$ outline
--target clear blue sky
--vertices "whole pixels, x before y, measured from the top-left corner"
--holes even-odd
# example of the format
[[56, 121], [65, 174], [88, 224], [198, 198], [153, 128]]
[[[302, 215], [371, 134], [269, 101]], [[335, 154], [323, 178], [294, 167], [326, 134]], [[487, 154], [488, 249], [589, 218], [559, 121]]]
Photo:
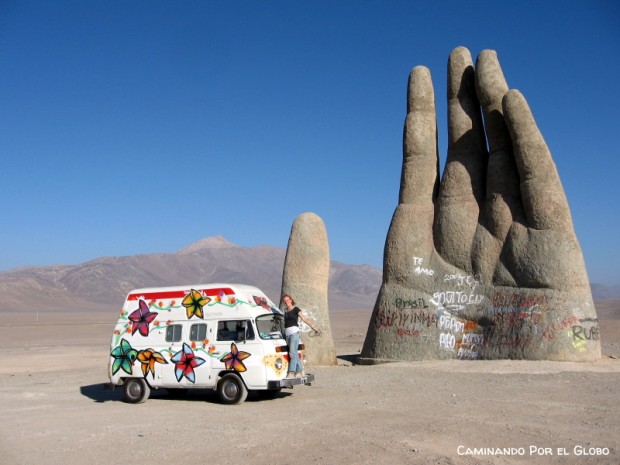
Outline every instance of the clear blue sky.
[[333, 260], [382, 267], [383, 244], [398, 197], [407, 76], [416, 64], [430, 67], [435, 82], [442, 161], [446, 151], [446, 69], [449, 52], [458, 45], [467, 46], [475, 57], [483, 48], [497, 49], [509, 85], [524, 93], [552, 152], [570, 202], [576, 228], [593, 283], [619, 284], [620, 136], [620, 4], [616, 1], [229, 1], [54, 1], [0, 0], [0, 243], [0, 271], [27, 265], [74, 264], [100, 257], [176, 251], [206, 236], [221, 235], [242, 246], [269, 244], [285, 248], [294, 217], [309, 210], [325, 219]]

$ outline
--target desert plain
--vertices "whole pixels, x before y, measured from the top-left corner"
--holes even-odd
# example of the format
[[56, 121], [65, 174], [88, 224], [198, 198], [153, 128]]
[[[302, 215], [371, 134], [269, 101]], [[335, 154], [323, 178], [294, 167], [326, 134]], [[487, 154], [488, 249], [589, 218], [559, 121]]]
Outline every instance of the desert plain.
[[[87, 311], [0, 312], [0, 463], [4, 465], [161, 464], [184, 463], [217, 464], [566, 464], [620, 464], [620, 300], [597, 302], [603, 357], [594, 363], [507, 360], [491, 361], [431, 361], [368, 366], [356, 365], [371, 314], [371, 309], [332, 310], [330, 314], [339, 366], [309, 368], [316, 377], [314, 384], [285, 390], [275, 399], [265, 401], [251, 394], [246, 402], [237, 406], [222, 405], [212, 391], [194, 389], [186, 396], [170, 395], [166, 390], [154, 391], [147, 403], [134, 405], [122, 402], [122, 389], [105, 390], [110, 338], [118, 312], [114, 307]], [[496, 453], [498, 448], [513, 454]]]

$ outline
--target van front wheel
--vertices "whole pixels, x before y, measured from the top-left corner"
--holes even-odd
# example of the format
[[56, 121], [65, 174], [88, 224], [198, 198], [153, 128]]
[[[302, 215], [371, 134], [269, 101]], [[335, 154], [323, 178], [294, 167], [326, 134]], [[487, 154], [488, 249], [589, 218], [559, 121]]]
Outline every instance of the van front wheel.
[[248, 392], [242, 380], [236, 375], [231, 373], [223, 376], [218, 383], [218, 394], [221, 401], [227, 404], [241, 404], [247, 399]]
[[124, 386], [124, 400], [129, 403], [141, 403], [145, 402], [148, 398], [150, 394], [150, 388], [148, 384], [145, 379], [139, 378], [130, 378], [125, 381]]

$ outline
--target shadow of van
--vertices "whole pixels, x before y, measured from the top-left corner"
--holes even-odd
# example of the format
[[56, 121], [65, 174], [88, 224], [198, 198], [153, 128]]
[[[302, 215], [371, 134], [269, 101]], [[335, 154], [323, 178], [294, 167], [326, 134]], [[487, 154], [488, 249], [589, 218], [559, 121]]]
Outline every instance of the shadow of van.
[[[191, 388], [193, 389], [164, 389], [152, 390], [148, 401], [156, 400], [179, 401], [194, 401], [207, 402], [217, 404], [222, 404], [215, 390], [209, 389]], [[99, 383], [80, 387], [80, 393], [97, 403], [116, 402], [123, 402], [124, 394], [122, 386], [111, 388], [105, 383]], [[276, 395], [267, 397], [262, 394], [261, 391], [250, 391], [246, 402], [268, 402], [275, 399], [289, 397], [292, 393], [290, 392], [280, 392]]]

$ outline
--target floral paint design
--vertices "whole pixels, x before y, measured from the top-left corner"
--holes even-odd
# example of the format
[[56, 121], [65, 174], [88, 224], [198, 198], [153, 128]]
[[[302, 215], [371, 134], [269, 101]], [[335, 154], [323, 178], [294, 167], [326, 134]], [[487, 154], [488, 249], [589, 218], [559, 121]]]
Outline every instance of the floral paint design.
[[253, 296], [254, 302], [258, 305], [267, 310], [271, 310], [271, 308], [269, 304], [268, 303], [267, 299], [263, 297]]
[[216, 303], [220, 303], [231, 306], [236, 304], [238, 302], [237, 301], [234, 295], [230, 296], [226, 295], [223, 291], [219, 291], [221, 292], [215, 297], [215, 301]]
[[186, 314], [188, 319], [191, 319], [194, 315], [203, 320], [204, 316], [203, 307], [207, 305], [211, 300], [211, 298], [203, 296], [200, 292], [194, 289], [190, 289], [192, 290], [183, 298], [182, 304], [186, 309]]
[[158, 352], [151, 348], [140, 351], [137, 355], [137, 359], [141, 364], [142, 373], [143, 373], [145, 379], [150, 371], [154, 380], [155, 376], [155, 363], [168, 364], [164, 357]]
[[241, 360], [243, 360], [251, 356], [251, 354], [243, 351], [239, 351], [234, 341], [231, 345], [231, 351], [223, 356], [220, 361], [225, 363], [226, 370], [234, 370], [238, 372], [245, 372], [247, 369]]
[[123, 338], [118, 346], [111, 351], [111, 355], [114, 359], [112, 367], [112, 374], [116, 374], [121, 369], [128, 374], [132, 375], [132, 367], [133, 363], [136, 359], [138, 354], [137, 350], [133, 349], [129, 342]]
[[205, 360], [199, 357], [196, 357], [190, 346], [185, 343], [183, 345], [183, 349], [174, 355], [171, 360], [175, 365], [175, 374], [176, 378], [179, 383], [184, 376], [190, 383], [195, 383], [195, 375], [194, 368], [195, 368], [205, 363]]
[[149, 307], [144, 300], [140, 299], [139, 302], [139, 308], [129, 315], [128, 319], [131, 321], [132, 328], [131, 330], [132, 336], [138, 331], [144, 337], [148, 336], [149, 332], [149, 324], [157, 317], [158, 313], [154, 312], [150, 312]]

